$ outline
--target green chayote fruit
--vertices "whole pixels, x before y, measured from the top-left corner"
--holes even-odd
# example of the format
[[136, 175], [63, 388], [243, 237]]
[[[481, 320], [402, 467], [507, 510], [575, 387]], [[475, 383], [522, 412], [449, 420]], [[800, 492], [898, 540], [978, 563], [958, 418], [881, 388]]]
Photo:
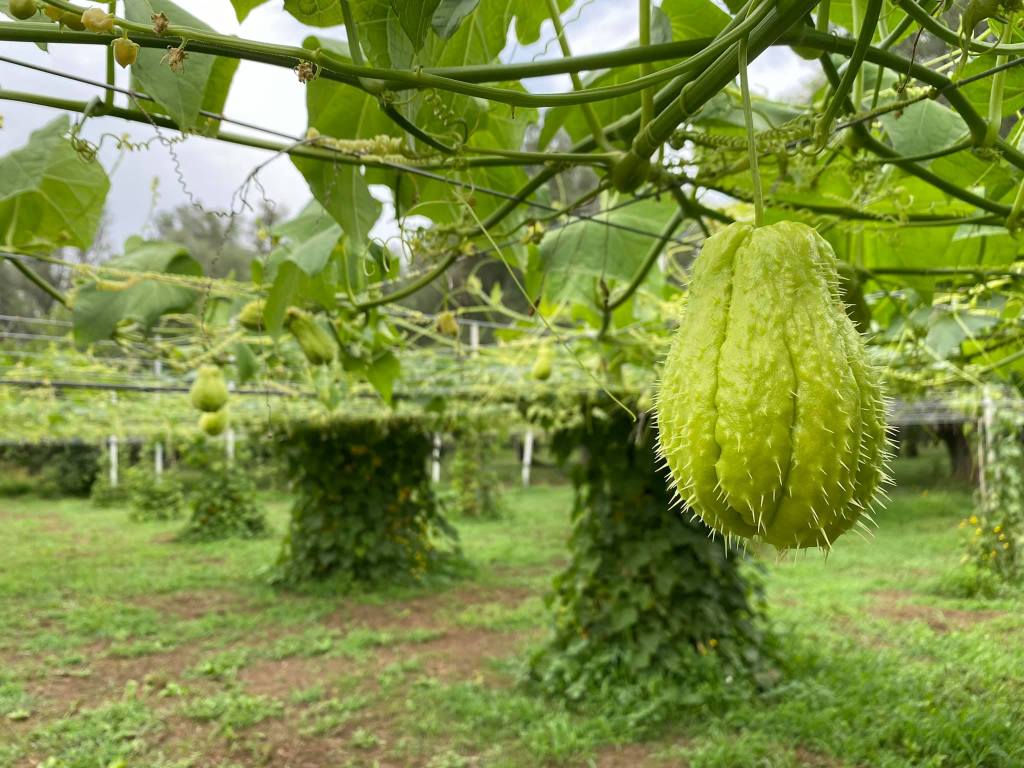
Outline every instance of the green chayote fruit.
[[307, 359], [313, 365], [327, 365], [334, 359], [336, 352], [336, 344], [330, 333], [318, 323], [311, 314], [295, 307], [291, 307], [286, 311], [285, 325], [288, 330], [295, 338]]
[[217, 436], [223, 433], [228, 426], [229, 420], [227, 408], [222, 408], [220, 411], [203, 413], [199, 420], [199, 425], [201, 430], [208, 435], [213, 436]]
[[229, 393], [220, 368], [213, 366], [202, 366], [199, 370], [190, 391], [192, 405], [199, 410], [209, 413], [220, 411], [228, 401]]
[[826, 548], [867, 513], [885, 476], [887, 445], [883, 398], [878, 374], [871, 366], [862, 340], [848, 317], [840, 300], [835, 256], [829, 244], [812, 227], [785, 221], [759, 228], [740, 223], [730, 225], [707, 240], [695, 265], [685, 312], [666, 361], [658, 399], [659, 445], [682, 500], [714, 530], [728, 537], [759, 538], [781, 549], [820, 546]]

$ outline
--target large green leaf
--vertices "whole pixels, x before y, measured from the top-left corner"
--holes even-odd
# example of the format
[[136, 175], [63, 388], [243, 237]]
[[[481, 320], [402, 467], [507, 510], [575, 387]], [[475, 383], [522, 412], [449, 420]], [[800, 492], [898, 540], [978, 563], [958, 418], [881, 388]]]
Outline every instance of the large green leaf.
[[285, 10], [301, 22], [312, 26], [323, 27], [335, 26], [345, 23], [339, 0], [285, 0], [284, 4]]
[[[187, 130], [199, 127], [199, 112], [207, 101], [223, 104], [223, 98], [217, 94], [207, 95], [214, 69], [215, 57], [211, 55], [190, 53], [181, 72], [173, 72], [164, 58], [167, 52], [157, 49], [143, 48], [139, 52], [137, 61], [132, 67], [132, 78], [180, 127]], [[140, 23], [150, 24], [151, 16], [158, 11], [164, 13], [172, 23], [189, 26], [212, 32], [212, 28], [199, 19], [170, 2], [163, 0], [155, 4], [149, 0], [126, 0], [126, 17]], [[225, 79], [226, 69], [216, 81], [225, 94], [231, 77]]]
[[[137, 321], [145, 328], [149, 328], [165, 313], [186, 311], [192, 306], [199, 294], [192, 288], [141, 277], [137, 279], [89, 282], [77, 287], [73, 297], [73, 334], [76, 342], [81, 348], [101, 339], [111, 338], [120, 320], [129, 319]], [[153, 272], [179, 275], [202, 276], [201, 265], [179, 244], [154, 241], [140, 243], [124, 255], [108, 262], [108, 266], [135, 272]]]
[[281, 238], [281, 243], [272, 256], [272, 260], [288, 260], [294, 262], [308, 277], [315, 277], [325, 269], [342, 233], [341, 228], [319, 203], [313, 201], [294, 219], [275, 228], [273, 233]]
[[31, 134], [28, 144], [0, 158], [0, 236], [5, 246], [28, 250], [51, 250], [56, 246], [67, 245], [86, 249], [91, 245], [99, 223], [109, 186], [108, 177], [99, 162], [85, 160], [73, 149], [66, 136], [70, 124], [67, 116], [61, 116]]
[[[381, 204], [370, 195], [367, 178], [363, 176], [359, 166], [292, 156], [293, 162], [306, 179], [316, 199], [341, 227], [355, 250], [361, 252], [370, 230], [381, 212]], [[376, 101], [363, 92], [355, 88], [318, 80], [308, 85], [307, 106], [310, 124], [324, 135], [339, 139], [370, 138], [381, 134], [398, 135], [392, 123], [382, 114]], [[346, 44], [321, 38], [309, 38], [305, 44], [309, 47], [323, 47], [340, 56], [348, 56]]]
[[391, 4], [402, 28], [416, 51], [422, 48], [426, 40], [427, 34], [430, 30], [434, 12], [438, 8], [440, 0], [391, 0]]
[[[675, 211], [677, 205], [667, 197], [663, 200], [649, 199], [598, 215], [589, 221], [570, 221], [567, 226], [547, 232], [540, 245], [540, 265], [544, 273], [543, 296], [547, 302], [579, 301], [588, 304], [600, 304], [601, 282], [611, 291], [616, 283], [631, 280], [655, 239], [643, 233], [657, 234]], [[655, 282], [660, 281], [660, 273], [653, 269], [648, 279]], [[623, 202], [619, 199], [605, 200], [607, 208]], [[607, 226], [608, 222], [628, 227], [635, 231]]]
[[729, 21], [729, 16], [709, 0], [664, 0], [661, 5], [661, 9], [671, 22], [673, 40], [686, 40], [705, 37], [712, 37], [718, 34]]
[[446, 40], [453, 36], [464, 18], [476, 8], [481, 0], [440, 0], [432, 18], [432, 28], [439, 37]]
[[909, 106], [897, 113], [891, 113], [881, 116], [880, 120], [895, 150], [902, 155], [915, 155], [945, 148], [963, 138], [968, 132], [967, 127], [960, 115], [935, 101], [926, 100]]

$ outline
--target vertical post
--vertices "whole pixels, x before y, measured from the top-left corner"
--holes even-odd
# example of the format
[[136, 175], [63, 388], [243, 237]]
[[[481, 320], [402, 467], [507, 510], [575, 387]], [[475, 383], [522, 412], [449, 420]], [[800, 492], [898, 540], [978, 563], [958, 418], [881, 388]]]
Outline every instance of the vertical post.
[[[158, 478], [162, 476], [164, 468], [164, 454], [162, 441], [156, 441], [154, 448], [154, 470], [155, 474]], [[158, 357], [154, 359], [153, 367], [154, 377], [158, 380], [162, 377], [162, 362]], [[154, 338], [157, 345], [161, 341], [161, 337], [157, 334]], [[158, 403], [160, 396], [158, 392], [156, 396]]]
[[981, 430], [979, 442], [979, 465], [978, 469], [980, 493], [983, 500], [987, 502], [987, 487], [986, 468], [988, 463], [994, 458], [992, 454], [992, 430], [994, 415], [994, 404], [986, 388], [983, 399], [982, 408]]
[[470, 343], [471, 353], [474, 355], [478, 353], [480, 344], [480, 327], [478, 323], [472, 320], [469, 325], [470, 327]]
[[522, 462], [522, 470], [521, 474], [523, 487], [528, 487], [530, 483], [530, 479], [534, 441], [534, 433], [532, 428], [528, 428], [524, 436], [524, 440]]
[[116, 435], [111, 435], [108, 442], [109, 456], [109, 481], [111, 487], [118, 487], [118, 439]]
[[434, 433], [433, 440], [433, 446], [431, 466], [431, 479], [434, 484], [439, 483], [441, 476], [441, 467], [440, 460], [441, 456], [442, 440], [441, 433]]
[[[225, 435], [225, 452], [227, 464], [232, 465], [235, 459], [235, 451], [236, 435], [233, 426], [228, 425]], [[228, 384], [229, 392], [234, 393], [236, 387], [235, 382], [231, 381]]]

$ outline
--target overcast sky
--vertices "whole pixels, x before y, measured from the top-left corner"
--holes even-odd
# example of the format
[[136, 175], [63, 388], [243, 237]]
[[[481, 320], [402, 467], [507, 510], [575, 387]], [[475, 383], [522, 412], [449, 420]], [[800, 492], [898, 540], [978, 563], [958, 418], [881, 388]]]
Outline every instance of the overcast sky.
[[[268, 153], [190, 136], [174, 148], [187, 189], [181, 186], [169, 149], [156, 144], [148, 151], [120, 156], [112, 147], [105, 148], [100, 157], [113, 181], [108, 203], [109, 240], [115, 251], [126, 236], [145, 231], [153, 200], [154, 179], [157, 189], [156, 210], [166, 210], [188, 201], [190, 194], [209, 210], [230, 210], [233, 195], [254, 167], [268, 159]], [[243, 60], [239, 67], [224, 111], [228, 116], [299, 136], [306, 130], [304, 90], [290, 70]], [[244, 24], [238, 25], [229, 0], [177, 0], [178, 4], [221, 32], [274, 43], [297, 45], [311, 32], [283, 10], [281, 1], [270, 2], [252, 12]], [[635, 36], [622, 31], [637, 29], [636, 3], [619, 0], [595, 0], [564, 15], [573, 53], [590, 53], [626, 45]], [[98, 46], [50, 45], [48, 54], [31, 44], [2, 42], [2, 55], [99, 80], [104, 78], [104, 47]], [[808, 66], [786, 48], [772, 48], [751, 67], [752, 88], [765, 95], [780, 96], [802, 87], [808, 76]], [[101, 90], [0, 61], [0, 87], [85, 100], [101, 94]], [[58, 115], [56, 110], [0, 100], [4, 121], [0, 136], [0, 156], [24, 144], [30, 133]], [[258, 175], [269, 197], [295, 213], [310, 197], [306, 184], [287, 157], [280, 157]], [[154, 137], [152, 129], [112, 118], [90, 119], [84, 135], [95, 142], [103, 133], [130, 134], [137, 141]], [[547, 46], [553, 35], [550, 23], [544, 24], [540, 43], [526, 47], [515, 44], [514, 37], [501, 58], [519, 61], [558, 55], [557, 46]], [[568, 90], [568, 75], [525, 81], [528, 88], [537, 91]], [[344, 39], [344, 28], [321, 30], [325, 36]], [[119, 85], [128, 86], [128, 73], [119, 70]], [[391, 227], [383, 221], [378, 234], [387, 236]]]

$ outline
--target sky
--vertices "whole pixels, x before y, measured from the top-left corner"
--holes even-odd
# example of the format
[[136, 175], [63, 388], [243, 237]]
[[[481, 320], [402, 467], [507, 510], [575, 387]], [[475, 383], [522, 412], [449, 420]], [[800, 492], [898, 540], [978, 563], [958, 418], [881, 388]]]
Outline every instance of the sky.
[[[155, 142], [148, 151], [122, 154], [107, 140], [99, 158], [113, 180], [107, 203], [107, 241], [116, 253], [125, 238], [135, 233], [153, 235], [152, 214], [195, 200], [208, 210], [228, 211], [238, 204], [233, 195], [256, 166], [268, 160], [269, 153], [191, 136], [170, 149]], [[249, 121], [298, 137], [306, 131], [305, 91], [291, 70], [242, 60], [237, 72], [223, 113], [235, 119]], [[287, 14], [278, 0], [256, 8], [240, 26], [229, 0], [176, 0], [179, 5], [220, 32], [273, 43], [297, 45], [312, 31]], [[621, 32], [638, 28], [636, 3], [619, 0], [592, 0], [569, 10], [563, 18], [572, 50], [578, 55], [628, 45], [635, 37]], [[0, 55], [97, 80], [104, 80], [104, 48], [100, 46], [50, 45], [48, 54], [28, 43], [1, 42]], [[776, 98], [801, 89], [810, 75], [808, 65], [785, 48], [772, 48], [750, 66], [751, 89]], [[102, 93], [99, 89], [0, 61], [0, 87], [86, 101]], [[0, 156], [24, 144], [33, 131], [57, 117], [58, 110], [0, 100], [3, 128], [0, 132]], [[268, 197], [295, 214], [311, 197], [304, 181], [285, 155], [272, 161], [258, 175]], [[95, 142], [104, 134], [129, 135], [135, 142], [154, 138], [154, 129], [112, 118], [94, 118], [87, 123], [83, 136]], [[532, 46], [519, 46], [511, 35], [502, 60], [523, 61], [559, 56], [549, 21], [542, 28], [541, 40]], [[567, 75], [526, 80], [526, 86], [535, 91], [568, 90], [571, 86]], [[387, 238], [395, 232], [387, 207], [374, 235]], [[344, 27], [317, 31], [323, 36], [344, 39]], [[128, 87], [128, 73], [119, 69], [118, 85]], [[386, 202], [387, 190], [374, 188], [374, 194]], [[244, 128], [230, 127], [233, 132], [248, 133]]]

